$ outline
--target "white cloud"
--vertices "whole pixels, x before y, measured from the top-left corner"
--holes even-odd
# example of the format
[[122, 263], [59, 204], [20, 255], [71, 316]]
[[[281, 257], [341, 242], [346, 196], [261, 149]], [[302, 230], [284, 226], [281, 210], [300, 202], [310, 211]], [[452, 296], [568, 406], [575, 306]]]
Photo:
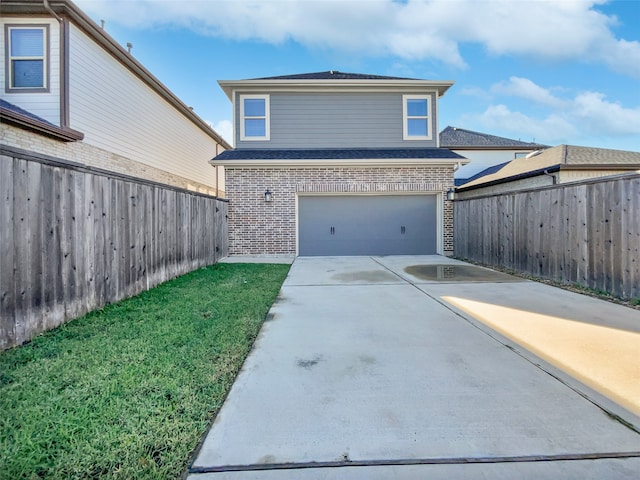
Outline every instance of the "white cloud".
[[539, 86], [530, 80], [525, 78], [511, 76], [509, 81], [501, 82], [492, 86], [491, 91], [494, 93], [519, 97], [541, 104], [553, 107], [561, 107], [566, 102], [552, 95], [549, 90]]
[[541, 106], [544, 112], [537, 116], [516, 111], [508, 107], [502, 102], [489, 106], [482, 114], [466, 115], [465, 120], [474, 124], [478, 124], [488, 131], [499, 131], [527, 137], [536, 138], [538, 142], [555, 143], [563, 143], [570, 139], [583, 139], [588, 142], [588, 138], [600, 136], [623, 137], [629, 135], [640, 135], [640, 106], [628, 108], [618, 103], [608, 101], [603, 93], [589, 91], [581, 92], [570, 98], [562, 98], [552, 93], [553, 89], [544, 88], [525, 78], [512, 77], [507, 81], [501, 82], [491, 87], [492, 94], [518, 97], [528, 102], [527, 111], [539, 111]]
[[596, 7], [603, 0], [566, 0], [560, 1], [504, 0], [481, 1], [469, 0], [408, 0], [404, 2], [389, 0], [166, 0], [75, 0], [78, 4], [96, 19], [104, 19], [139, 28], [174, 25], [190, 28], [201, 33], [219, 37], [244, 40], [251, 39], [277, 44], [290, 39], [306, 46], [326, 48], [372, 56], [394, 56], [407, 60], [434, 59], [462, 69], [467, 65], [458, 47], [465, 43], [481, 44], [493, 55], [520, 55], [552, 60], [572, 60], [601, 63], [619, 72], [640, 78], [640, 41], [616, 38], [612, 30], [618, 19], [598, 11]]

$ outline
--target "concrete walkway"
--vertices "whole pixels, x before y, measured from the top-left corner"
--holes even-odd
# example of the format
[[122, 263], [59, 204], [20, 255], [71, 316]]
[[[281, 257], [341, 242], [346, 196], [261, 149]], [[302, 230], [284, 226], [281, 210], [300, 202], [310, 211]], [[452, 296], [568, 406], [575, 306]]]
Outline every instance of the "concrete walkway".
[[[195, 459], [189, 479], [453, 478], [635, 478], [640, 468], [640, 420], [636, 408], [640, 403], [636, 390], [640, 329], [640, 312], [437, 256], [297, 258], [255, 346]], [[611, 340], [624, 347], [610, 349]]]

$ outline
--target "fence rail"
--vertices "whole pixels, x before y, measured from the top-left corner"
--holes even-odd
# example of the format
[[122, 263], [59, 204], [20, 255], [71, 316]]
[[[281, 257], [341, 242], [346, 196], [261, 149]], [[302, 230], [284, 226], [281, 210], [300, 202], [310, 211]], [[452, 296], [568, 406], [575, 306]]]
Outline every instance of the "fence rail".
[[456, 201], [454, 205], [454, 255], [484, 264], [504, 267], [535, 276], [571, 284], [575, 283], [595, 289], [603, 290], [624, 298], [640, 298], [640, 174], [626, 175], [538, 189]]
[[0, 343], [0, 350], [23, 343], [37, 334], [104, 305], [136, 294], [169, 279], [215, 262], [227, 253], [227, 202], [217, 198], [94, 169], [9, 147], [2, 147], [0, 154]]

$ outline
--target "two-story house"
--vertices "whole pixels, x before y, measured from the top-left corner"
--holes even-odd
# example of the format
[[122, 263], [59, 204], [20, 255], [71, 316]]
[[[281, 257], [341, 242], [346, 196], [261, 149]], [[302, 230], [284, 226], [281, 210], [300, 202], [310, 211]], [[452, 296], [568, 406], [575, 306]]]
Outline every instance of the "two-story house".
[[0, 129], [3, 146], [49, 156], [89, 166], [210, 194], [218, 194], [223, 188], [223, 173], [219, 170], [211, 169], [207, 163], [213, 156], [230, 147], [215, 131], [154, 76], [125, 48], [117, 43], [102, 26], [97, 24], [69, 0], [0, 0], [0, 54], [1, 76]]
[[229, 251], [230, 255], [253, 254], [339, 255], [450, 254], [453, 248], [453, 207], [446, 194], [454, 186], [454, 170], [466, 163], [465, 158], [439, 146], [438, 125], [438, 101], [454, 82], [400, 78], [327, 71], [323, 72], [234, 81], [219, 81], [220, 85], [233, 104], [235, 150], [225, 151], [212, 160], [212, 165], [223, 165], [226, 173], [226, 194], [229, 201]]

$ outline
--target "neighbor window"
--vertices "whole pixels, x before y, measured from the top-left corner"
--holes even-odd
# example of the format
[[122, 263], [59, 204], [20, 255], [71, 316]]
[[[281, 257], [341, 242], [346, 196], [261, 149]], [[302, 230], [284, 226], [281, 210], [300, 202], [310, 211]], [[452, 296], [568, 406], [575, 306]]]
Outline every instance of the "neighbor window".
[[403, 95], [403, 138], [406, 140], [429, 140], [432, 138], [431, 131], [431, 101], [430, 96], [424, 95]]
[[6, 88], [7, 92], [18, 91], [41, 92], [48, 92], [48, 26], [7, 25], [5, 32], [5, 54], [8, 77]]
[[269, 113], [269, 95], [240, 95], [240, 140], [269, 140], [270, 136]]

